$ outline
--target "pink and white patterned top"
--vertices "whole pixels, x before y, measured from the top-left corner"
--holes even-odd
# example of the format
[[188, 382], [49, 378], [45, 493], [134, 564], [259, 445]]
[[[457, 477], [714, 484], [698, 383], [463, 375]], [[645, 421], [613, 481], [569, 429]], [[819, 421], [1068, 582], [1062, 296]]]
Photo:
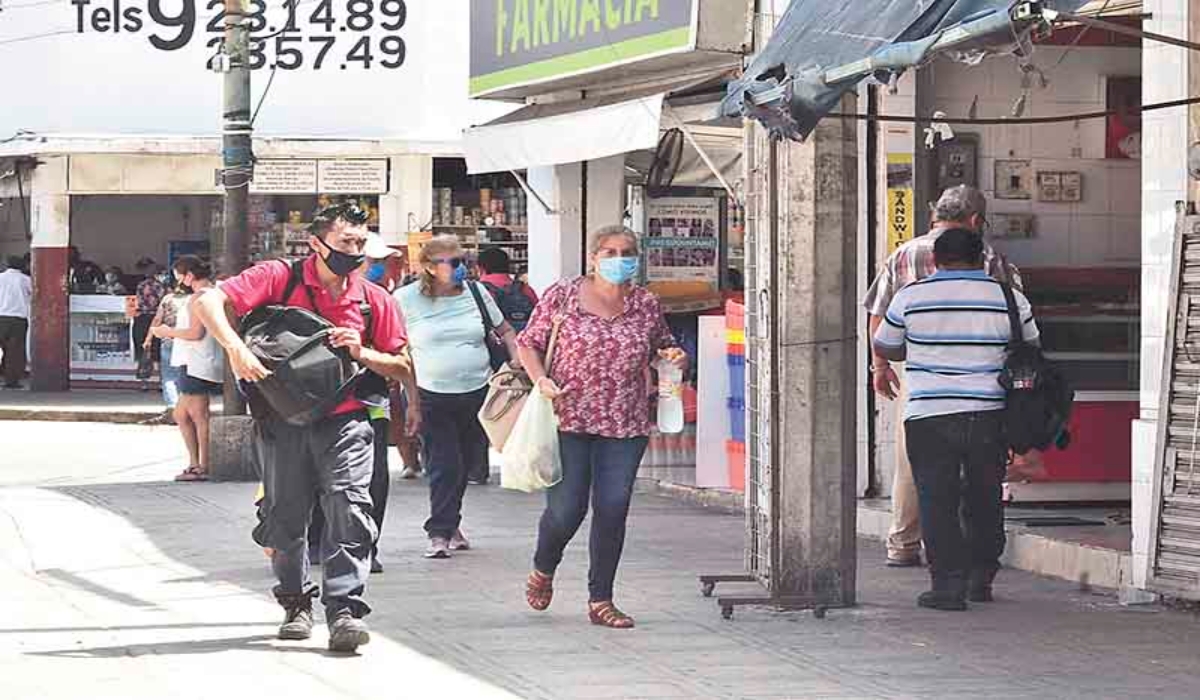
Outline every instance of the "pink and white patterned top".
[[584, 310], [579, 302], [579, 291], [585, 277], [557, 283], [548, 290], [536, 308], [528, 326], [517, 340], [521, 346], [545, 353], [556, 315], [563, 318], [549, 375], [565, 393], [555, 404], [561, 431], [612, 438], [646, 437], [651, 434], [651, 394], [646, 372], [660, 350], [678, 345], [665, 320], [658, 297], [642, 287], [634, 287], [627, 296], [624, 311], [614, 319], [605, 319]]

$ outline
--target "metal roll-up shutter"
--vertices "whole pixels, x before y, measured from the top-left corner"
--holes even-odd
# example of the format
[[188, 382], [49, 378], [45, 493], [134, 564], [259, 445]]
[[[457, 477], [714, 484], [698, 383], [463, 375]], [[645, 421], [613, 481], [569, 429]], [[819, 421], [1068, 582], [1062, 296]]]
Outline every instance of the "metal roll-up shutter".
[[1154, 482], [1149, 587], [1158, 592], [1191, 599], [1200, 599], [1200, 216], [1179, 216], [1171, 276], [1170, 314], [1167, 329]]

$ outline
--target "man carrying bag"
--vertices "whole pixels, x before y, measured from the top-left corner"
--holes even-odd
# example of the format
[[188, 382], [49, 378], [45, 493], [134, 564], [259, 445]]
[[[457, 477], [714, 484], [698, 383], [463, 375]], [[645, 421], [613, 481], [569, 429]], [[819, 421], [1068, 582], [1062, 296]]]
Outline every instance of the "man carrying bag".
[[[313, 627], [312, 599], [321, 593], [329, 629], [329, 649], [349, 654], [370, 640], [363, 618], [371, 611], [363, 597], [377, 530], [370, 514], [372, 502], [368, 491], [374, 462], [373, 433], [363, 401], [353, 394], [323, 414], [302, 425], [284, 420], [268, 411], [256, 412], [256, 437], [263, 466], [265, 518], [262, 529], [263, 545], [273, 549], [272, 564], [279, 583], [273, 590], [286, 615], [278, 634], [281, 639], [308, 639]], [[272, 377], [272, 372], [239, 335], [227, 317], [227, 308], [239, 318], [268, 305], [308, 309], [333, 325], [326, 337], [327, 346], [343, 351], [353, 363], [382, 377], [397, 378], [412, 370], [399, 353], [407, 342], [396, 309], [385, 291], [362, 280], [358, 275], [368, 234], [366, 213], [352, 202], [324, 208], [317, 213], [310, 228], [312, 253], [298, 269], [301, 279], [294, 284], [292, 266], [278, 261], [262, 263], [228, 280], [202, 298], [198, 312], [207, 329], [225, 349], [236, 378], [252, 385]], [[322, 542], [324, 587], [322, 592], [310, 581], [306, 533], [315, 494], [319, 494], [327, 522]]]

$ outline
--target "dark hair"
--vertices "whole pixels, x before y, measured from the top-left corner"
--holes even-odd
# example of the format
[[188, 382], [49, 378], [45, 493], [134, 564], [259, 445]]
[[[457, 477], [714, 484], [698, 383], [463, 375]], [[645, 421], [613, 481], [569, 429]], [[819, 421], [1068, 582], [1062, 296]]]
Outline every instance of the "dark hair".
[[181, 278], [190, 273], [194, 276], [201, 279], [211, 279], [213, 275], [213, 268], [211, 264], [198, 256], [194, 255], [183, 255], [176, 260], [173, 267], [178, 277]]
[[309, 226], [309, 232], [314, 236], [323, 239], [339, 220], [356, 226], [365, 224], [369, 218], [368, 212], [361, 207], [357, 201], [352, 200], [328, 206], [319, 209], [314, 213], [312, 222]]
[[489, 274], [511, 274], [511, 262], [510, 257], [507, 252], [500, 248], [488, 248], [479, 253], [477, 261], [479, 266]]
[[6, 263], [8, 268], [15, 269], [20, 271], [24, 271], [23, 269], [24, 265], [22, 257], [16, 256], [9, 256]]
[[965, 229], [955, 228], [942, 231], [934, 243], [934, 253], [936, 262], [939, 267], [949, 265], [982, 267], [983, 261], [983, 240], [981, 234]]

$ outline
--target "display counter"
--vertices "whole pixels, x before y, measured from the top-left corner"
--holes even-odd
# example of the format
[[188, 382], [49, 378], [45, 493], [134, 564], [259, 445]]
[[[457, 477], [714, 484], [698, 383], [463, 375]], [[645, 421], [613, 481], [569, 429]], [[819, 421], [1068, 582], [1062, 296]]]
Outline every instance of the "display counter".
[[70, 300], [70, 375], [71, 381], [136, 382], [136, 367], [130, 330], [130, 321], [127, 315], [128, 297], [103, 295], [71, 295]]

